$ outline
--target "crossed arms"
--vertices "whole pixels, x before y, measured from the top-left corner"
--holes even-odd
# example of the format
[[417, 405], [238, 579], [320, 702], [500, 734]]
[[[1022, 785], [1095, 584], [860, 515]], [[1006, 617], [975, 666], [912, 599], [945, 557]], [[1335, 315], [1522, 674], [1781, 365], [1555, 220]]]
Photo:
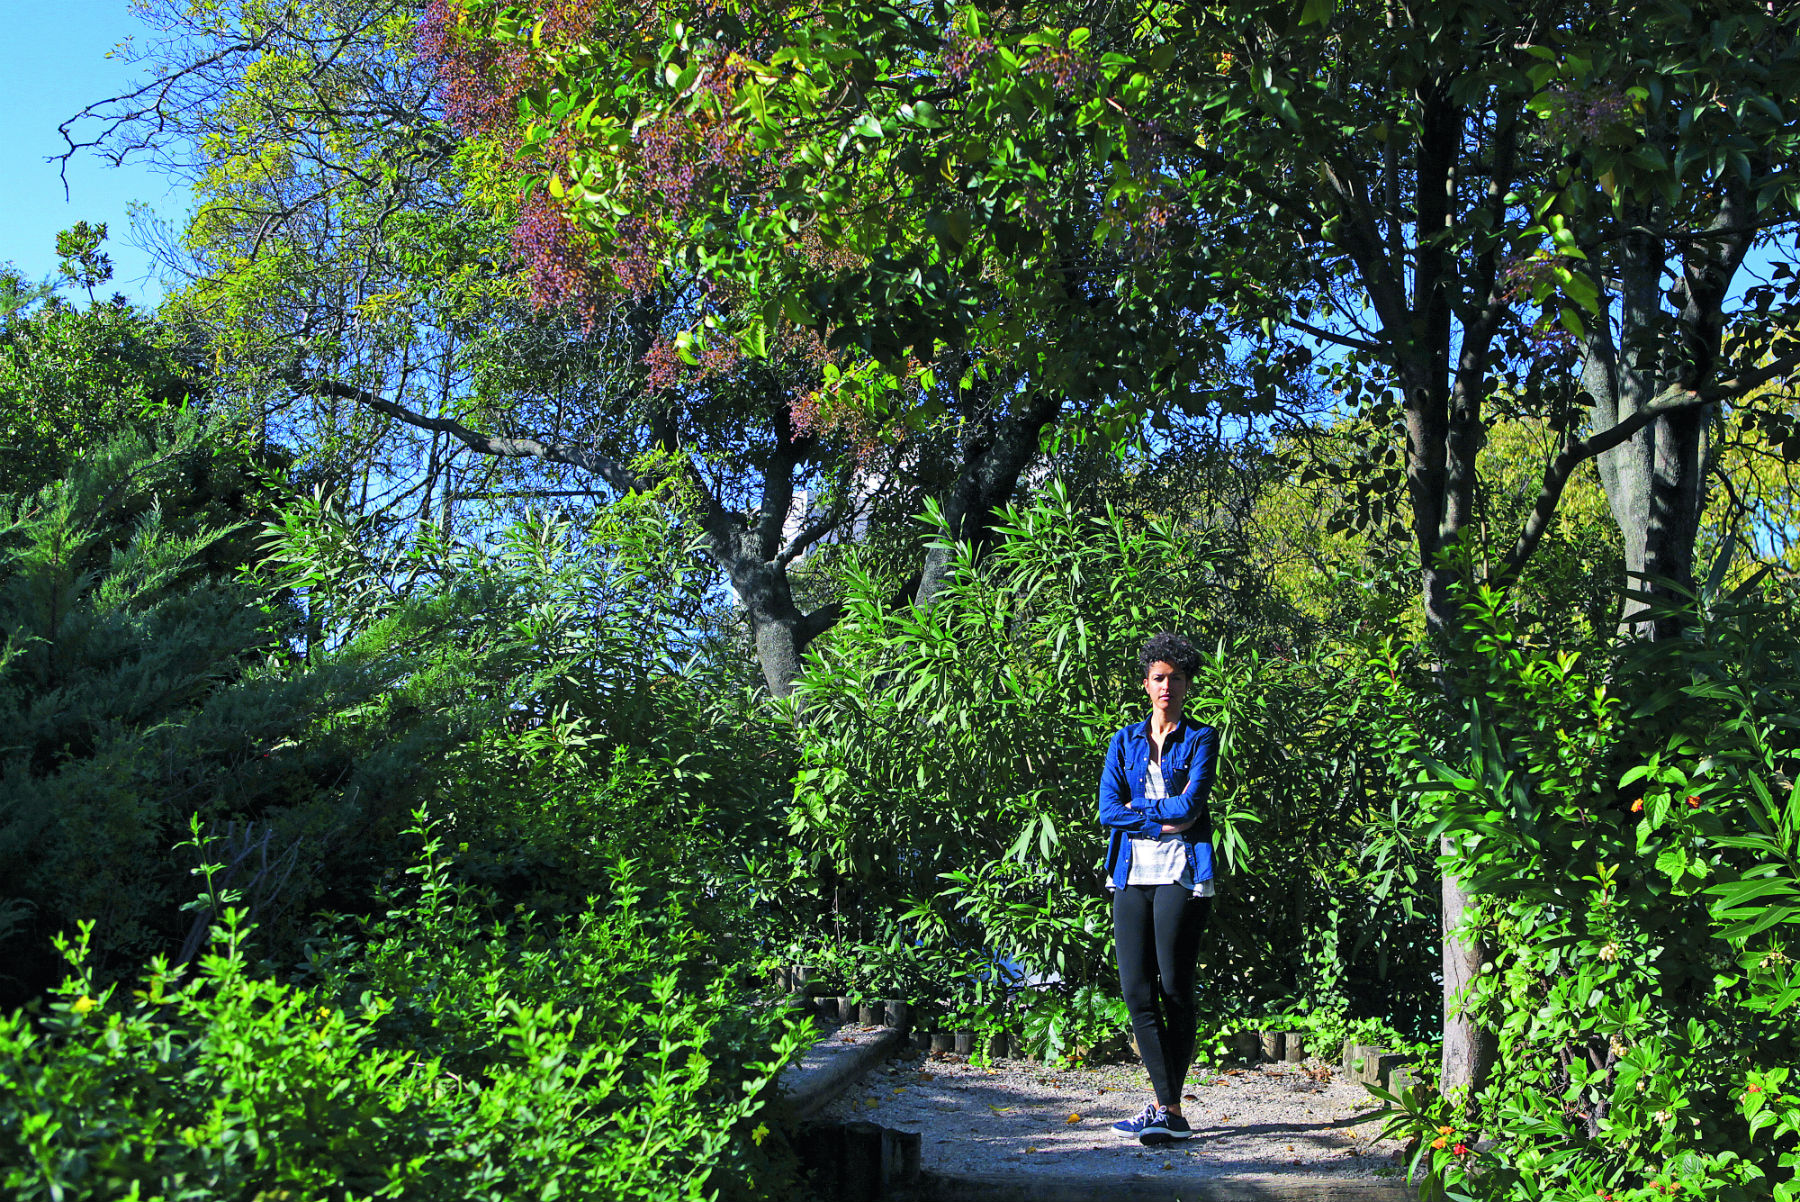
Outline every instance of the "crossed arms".
[[1203, 814], [1214, 778], [1218, 737], [1213, 727], [1201, 727], [1194, 733], [1198, 743], [1194, 751], [1186, 786], [1179, 794], [1161, 799], [1134, 798], [1126, 772], [1124, 758], [1125, 730], [1117, 731], [1109, 745], [1099, 789], [1099, 814], [1102, 825], [1122, 830], [1139, 837], [1154, 838], [1185, 831]]

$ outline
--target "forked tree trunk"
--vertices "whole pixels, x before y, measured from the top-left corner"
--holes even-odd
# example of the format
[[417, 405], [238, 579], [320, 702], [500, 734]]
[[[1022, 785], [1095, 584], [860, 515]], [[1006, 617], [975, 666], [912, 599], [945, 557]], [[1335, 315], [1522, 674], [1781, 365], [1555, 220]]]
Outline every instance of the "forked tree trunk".
[[[1023, 472], [1038, 451], [1043, 430], [1060, 412], [1060, 401], [1051, 393], [1034, 393], [1020, 400], [1016, 408], [998, 418], [970, 417], [959, 434], [959, 473], [942, 505], [951, 543], [968, 543], [983, 551], [992, 540], [994, 515], [1011, 497]], [[914, 600], [926, 608], [947, 581], [956, 553], [944, 545], [927, 548]]]
[[[1594, 426], [1601, 429], [1628, 419], [1673, 385], [1710, 401], [1714, 393], [1726, 295], [1749, 242], [1740, 205], [1727, 200], [1713, 223], [1713, 229], [1734, 231], [1712, 239], [1692, 239], [1684, 248], [1681, 280], [1670, 294], [1676, 305], [1673, 346], [1667, 332], [1670, 318], [1661, 307], [1660, 281], [1667, 257], [1662, 239], [1635, 233], [1623, 240], [1618, 261], [1617, 335], [1610, 320], [1595, 320], [1586, 335], [1582, 382], [1591, 399]], [[1695, 549], [1706, 499], [1705, 479], [1709, 464], [1709, 430], [1718, 406], [1710, 402], [1660, 414], [1622, 444], [1601, 455], [1598, 464], [1609, 507], [1622, 536], [1627, 588], [1654, 597], [1676, 597], [1693, 586]], [[1679, 633], [1675, 618], [1650, 616], [1651, 601], [1636, 596], [1626, 600], [1620, 619], [1620, 632], [1654, 640]]]

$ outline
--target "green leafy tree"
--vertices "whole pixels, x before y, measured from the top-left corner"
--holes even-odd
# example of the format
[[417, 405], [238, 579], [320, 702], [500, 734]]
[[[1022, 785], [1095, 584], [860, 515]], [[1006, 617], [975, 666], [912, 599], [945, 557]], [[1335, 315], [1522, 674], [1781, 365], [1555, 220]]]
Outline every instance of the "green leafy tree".
[[[87, 449], [104, 442], [120, 428], [142, 420], [153, 420], [184, 403], [201, 400], [207, 390], [207, 374], [198, 362], [197, 348], [166, 324], [118, 300], [77, 308], [50, 289], [29, 290], [8, 268], [3, 275], [14, 299], [0, 316], [0, 447], [0, 492], [28, 493], [56, 478]], [[95, 254], [106, 230], [81, 223], [58, 240], [82, 230], [93, 236], [89, 249]]]
[[[1444, 556], [1481, 522], [1480, 447], [1496, 409], [1524, 404], [1559, 433], [1510, 550], [1487, 563], [1489, 580], [1512, 580], [1536, 551], [1577, 466], [1599, 458], [1625, 544], [1625, 570], [1690, 582], [1710, 415], [1789, 369], [1790, 292], [1762, 290], [1732, 311], [1731, 285], [1752, 241], [1793, 222], [1792, 129], [1780, 113], [1795, 62], [1790, 24], [1762, 5], [1732, 3], [1709, 13], [1713, 36], [1695, 39], [1688, 7], [1654, 0], [1622, 9], [1567, 5], [1550, 12], [1489, 2], [1407, 8], [1370, 4], [1167, 6], [1149, 16], [968, 6], [953, 13], [856, 5], [683, 23], [605, 42], [508, 6], [469, 4], [481, 53], [512, 64], [531, 86], [521, 110], [529, 168], [578, 224], [600, 236], [635, 230], [656, 261], [688, 262], [757, 288], [737, 327], [752, 349], [784, 318], [866, 346], [881, 363], [931, 362], [983, 324], [1050, 381], [1065, 358], [1032, 355], [1074, 302], [1059, 267], [1062, 248], [1100, 243], [1130, 250], [1109, 299], [1116, 330], [1152, 383], [1191, 396], [1200, 356], [1158, 354], [1130, 314], [1155, 311], [1176, 332], [1190, 313], [1257, 346], [1256, 382], [1271, 387], [1329, 350], [1323, 366], [1381, 438], [1354, 474], [1384, 516], [1409, 510], [1427, 629], [1441, 640], [1454, 622], [1449, 585], [1476, 560]], [[1483, 1051], [1452, 1003], [1478, 970], [1482, 952], [1446, 937], [1446, 1082], [1464, 1090], [1479, 1080]], [[671, 154], [684, 172], [681, 204], [654, 201]], [[821, 270], [797, 230], [850, 257], [842, 270]], [[659, 150], [657, 140], [692, 127], [713, 132], [690, 153]], [[1106, 329], [1095, 327], [1075, 347], [1086, 362], [1110, 363]], [[1467, 896], [1446, 878], [1444, 930], [1459, 927]], [[1680, 282], [1667, 299], [1655, 287], [1665, 271]]]
[[[789, 566], [821, 539], [855, 523], [894, 464], [827, 423], [808, 423], [803, 399], [820, 378], [817, 347], [802, 339], [769, 363], [716, 362], [698, 383], [682, 378], [694, 351], [667, 328], [698, 289], [671, 289], [601, 305], [568, 290], [533, 289], [517, 265], [567, 266], [567, 256], [526, 217], [514, 227], [515, 199], [477, 148], [463, 151], [442, 118], [433, 71], [412, 43], [418, 6], [346, 0], [302, 9], [217, 10], [174, 3], [156, 5], [165, 33], [139, 53], [153, 84], [89, 108], [65, 126], [71, 150], [147, 160], [192, 180], [201, 205], [166, 264], [190, 280], [170, 298], [169, 319], [206, 332], [221, 364], [222, 390], [246, 405], [269, 444], [304, 450], [303, 470], [384, 519], [400, 541], [422, 523], [450, 533], [490, 511], [545, 496], [597, 504], [679, 478], [688, 501], [681, 519], [701, 536], [747, 617], [768, 688], [784, 694], [807, 642], [836, 617], [828, 601], [814, 603], [789, 580]], [[166, 154], [174, 134], [197, 151], [190, 160]]]
[[1720, 589], [1715, 578], [1680, 616], [1689, 638], [1636, 645], [1623, 658], [1544, 647], [1520, 629], [1507, 596], [1484, 588], [1466, 603], [1463, 655], [1481, 687], [1472, 691], [1470, 738], [1458, 754], [1439, 759], [1421, 747], [1409, 754], [1437, 824], [1476, 835], [1453, 842], [1454, 869], [1474, 889], [1495, 951], [1469, 1002], [1498, 1035], [1498, 1062], [1472, 1116], [1415, 1095], [1400, 1100], [1434, 1186], [1484, 1199], [1700, 1196], [1792, 1197], [1800, 1119], [1790, 1080], [1800, 988], [1793, 966], [1800, 923], [1800, 804], [1794, 792], [1792, 585]]

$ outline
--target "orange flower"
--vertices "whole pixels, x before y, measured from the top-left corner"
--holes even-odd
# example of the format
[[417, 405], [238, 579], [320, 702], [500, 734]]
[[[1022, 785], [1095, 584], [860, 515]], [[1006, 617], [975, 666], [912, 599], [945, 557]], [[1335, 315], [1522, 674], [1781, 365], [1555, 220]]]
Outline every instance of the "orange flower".
[[1687, 797], [1687, 803], [1690, 808], [1698, 808], [1700, 805], [1699, 797], [1691, 795]]
[[1446, 1136], [1452, 1134], [1454, 1129], [1452, 1126], [1444, 1125], [1437, 1128], [1438, 1134]]
[[1443, 1149], [1447, 1143], [1447, 1139], [1441, 1135], [1429, 1145], [1434, 1149]]
[[1639, 799], [1634, 800], [1630, 808], [1633, 813], [1641, 813], [1643, 809], [1643, 801], [1640, 797]]

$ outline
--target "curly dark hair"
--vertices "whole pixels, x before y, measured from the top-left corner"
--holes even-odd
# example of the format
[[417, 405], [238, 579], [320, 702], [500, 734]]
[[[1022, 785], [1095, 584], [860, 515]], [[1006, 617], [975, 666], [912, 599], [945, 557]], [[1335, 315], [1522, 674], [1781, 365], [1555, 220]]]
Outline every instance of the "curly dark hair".
[[1165, 631], [1152, 636], [1142, 648], [1138, 658], [1143, 676], [1147, 679], [1152, 665], [1157, 662], [1165, 662], [1178, 669], [1191, 681], [1197, 674], [1200, 666], [1200, 654], [1188, 640], [1172, 632]]

